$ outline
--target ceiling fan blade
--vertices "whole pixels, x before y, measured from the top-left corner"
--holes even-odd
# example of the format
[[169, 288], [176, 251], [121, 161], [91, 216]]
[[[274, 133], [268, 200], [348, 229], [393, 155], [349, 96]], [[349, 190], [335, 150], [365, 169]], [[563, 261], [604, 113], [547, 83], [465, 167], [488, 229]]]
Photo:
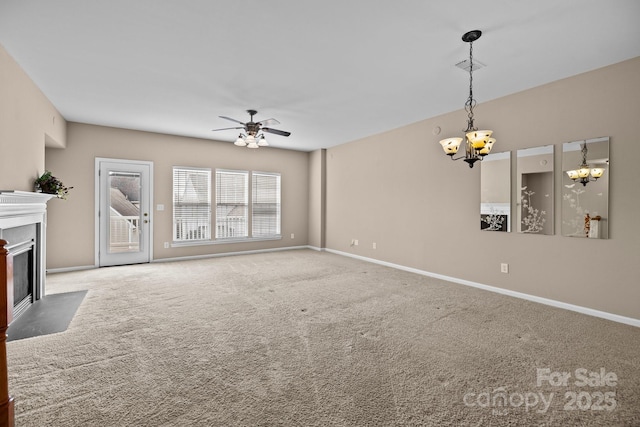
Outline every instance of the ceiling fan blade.
[[240, 124], [245, 125], [245, 123], [235, 119], [225, 116], [218, 116], [221, 118], [235, 122]]
[[224, 130], [239, 129], [246, 129], [243, 127], [231, 127], [227, 128], [213, 129], [211, 130], [213, 131], [220, 131]]
[[287, 137], [292, 133], [285, 131], [264, 127], [262, 127], [261, 130], [265, 132], [272, 133], [274, 134], [283, 136]]
[[264, 126], [277, 125], [281, 123], [277, 120], [273, 118], [271, 118], [269, 119], [262, 120], [256, 123], [260, 124], [262, 126]]

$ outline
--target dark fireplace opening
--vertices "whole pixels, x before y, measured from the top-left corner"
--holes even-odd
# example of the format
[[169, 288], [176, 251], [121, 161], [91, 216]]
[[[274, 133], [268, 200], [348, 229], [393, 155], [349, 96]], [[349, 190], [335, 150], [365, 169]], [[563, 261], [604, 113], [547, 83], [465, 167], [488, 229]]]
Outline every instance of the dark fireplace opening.
[[31, 245], [25, 250], [14, 255], [13, 258], [14, 304], [14, 311], [13, 315], [15, 319], [26, 310], [34, 300], [33, 294], [35, 278], [33, 241]]
[[34, 301], [40, 298], [38, 294], [37, 279], [38, 264], [37, 259], [38, 231], [36, 224], [28, 224], [15, 227], [7, 228], [0, 230], [1, 238], [8, 242], [6, 248], [12, 256], [13, 260], [13, 318], [16, 319], [29, 308]]

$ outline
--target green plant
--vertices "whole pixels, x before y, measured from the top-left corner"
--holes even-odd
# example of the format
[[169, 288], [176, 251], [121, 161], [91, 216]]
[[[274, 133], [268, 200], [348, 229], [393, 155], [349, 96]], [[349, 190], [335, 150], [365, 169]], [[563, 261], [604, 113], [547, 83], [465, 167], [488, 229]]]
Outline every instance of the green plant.
[[66, 199], [69, 191], [72, 187], [66, 187], [59, 179], [52, 175], [51, 171], [46, 171], [43, 175], [36, 179], [35, 182], [36, 191], [40, 191], [43, 193], [56, 195], [57, 197], [62, 199]]

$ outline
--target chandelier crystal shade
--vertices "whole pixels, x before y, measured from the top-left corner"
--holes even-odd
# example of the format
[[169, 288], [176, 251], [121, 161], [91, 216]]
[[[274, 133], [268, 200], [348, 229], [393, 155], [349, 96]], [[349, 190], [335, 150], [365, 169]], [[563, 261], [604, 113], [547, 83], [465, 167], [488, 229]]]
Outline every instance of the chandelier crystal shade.
[[[464, 138], [458, 137], [447, 138], [439, 141], [446, 155], [450, 156], [452, 160], [464, 159], [468, 164], [471, 169], [475, 162], [482, 159], [485, 155], [489, 154], [496, 140], [492, 136], [493, 130], [478, 130], [474, 125], [474, 114], [473, 110], [476, 105], [476, 101], [473, 97], [473, 42], [479, 38], [483, 33], [479, 30], [474, 30], [464, 34], [461, 39], [469, 44], [470, 48], [469, 63], [469, 96], [465, 104], [465, 110], [468, 116], [467, 126]], [[465, 152], [464, 156], [454, 158], [458, 151], [464, 139], [464, 144]]]

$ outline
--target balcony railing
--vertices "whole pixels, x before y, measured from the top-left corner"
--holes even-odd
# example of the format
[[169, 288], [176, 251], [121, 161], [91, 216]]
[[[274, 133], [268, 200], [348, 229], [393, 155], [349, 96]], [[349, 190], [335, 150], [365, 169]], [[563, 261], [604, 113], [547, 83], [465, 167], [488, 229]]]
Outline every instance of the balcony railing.
[[174, 241], [195, 240], [207, 240], [211, 238], [210, 227], [210, 220], [204, 220], [196, 219], [189, 217], [183, 218], [174, 218]]
[[248, 237], [248, 228], [247, 219], [244, 217], [226, 217], [224, 218], [220, 218], [216, 220], [216, 238], [221, 239], [227, 238], [242, 237]]
[[110, 218], [110, 252], [125, 252], [138, 251], [140, 243], [139, 216], [122, 216], [112, 215]]

